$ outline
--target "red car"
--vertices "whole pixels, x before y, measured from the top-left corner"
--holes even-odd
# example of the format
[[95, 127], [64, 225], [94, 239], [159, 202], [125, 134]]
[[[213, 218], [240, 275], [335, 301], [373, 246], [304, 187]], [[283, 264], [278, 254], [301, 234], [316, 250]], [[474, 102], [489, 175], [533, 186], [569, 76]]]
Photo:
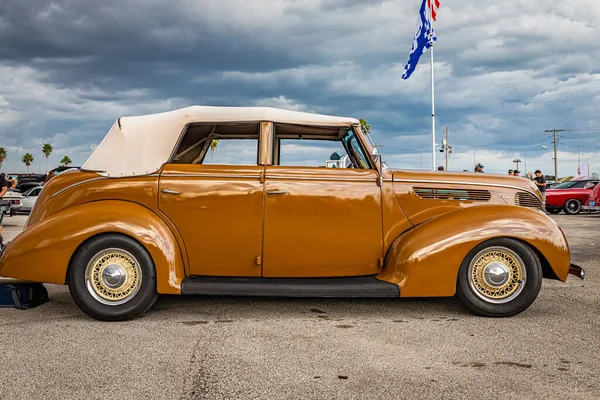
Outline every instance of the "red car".
[[595, 187], [589, 195], [589, 196], [586, 202], [582, 207], [582, 210], [589, 211], [600, 211], [600, 184], [595, 186]]
[[546, 202], [545, 206], [547, 211], [553, 214], [557, 214], [563, 211], [567, 214], [573, 215], [581, 212], [583, 204], [587, 202], [591, 192], [596, 185], [592, 184], [588, 184], [586, 188], [562, 189], [548, 189], [546, 192]]

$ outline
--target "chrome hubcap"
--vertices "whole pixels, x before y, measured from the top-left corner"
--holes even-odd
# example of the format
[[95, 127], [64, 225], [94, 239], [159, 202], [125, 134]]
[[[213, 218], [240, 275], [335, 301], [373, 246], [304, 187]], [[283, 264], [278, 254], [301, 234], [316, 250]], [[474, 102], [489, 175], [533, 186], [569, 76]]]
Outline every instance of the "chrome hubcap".
[[509, 277], [509, 272], [508, 267], [504, 264], [500, 262], [493, 262], [485, 267], [484, 274], [484, 278], [487, 284], [494, 287], [499, 287], [505, 284]]
[[117, 265], [110, 265], [106, 267], [102, 273], [102, 280], [105, 285], [111, 288], [116, 288], [122, 285], [126, 278], [126, 272], [121, 266]]
[[575, 212], [579, 209], [579, 203], [575, 201], [570, 201], [567, 206], [567, 207], [570, 211]]

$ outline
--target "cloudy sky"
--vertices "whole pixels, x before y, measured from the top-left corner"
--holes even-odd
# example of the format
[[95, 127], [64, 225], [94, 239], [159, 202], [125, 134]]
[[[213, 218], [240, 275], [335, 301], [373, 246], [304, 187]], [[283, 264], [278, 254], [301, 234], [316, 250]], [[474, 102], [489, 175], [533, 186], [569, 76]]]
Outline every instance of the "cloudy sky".
[[[368, 119], [374, 137], [390, 166], [417, 169], [431, 166], [430, 83], [428, 56], [423, 58], [414, 75], [407, 82], [400, 79], [412, 41], [420, 0], [101, 0], [1, 0], [0, 5], [0, 143], [9, 152], [2, 171], [23, 172], [22, 154], [29, 152], [36, 157], [31, 171], [44, 171], [40, 144], [48, 142], [56, 148], [49, 161], [52, 167], [66, 154], [79, 166], [91, 154], [90, 144], [99, 143], [117, 117], [158, 112], [190, 105], [263, 105]], [[467, 0], [442, 0], [436, 29], [436, 106], [438, 133], [447, 125], [454, 150], [450, 160], [450, 170], [472, 169], [474, 156], [491, 172], [505, 173], [517, 156], [523, 160], [527, 150], [527, 169], [553, 173], [551, 143], [545, 129], [561, 129], [558, 160], [560, 176], [574, 174], [577, 167], [577, 146], [581, 146], [581, 159], [591, 158], [592, 171], [600, 172], [600, 3], [595, 0], [505, 0], [501, 2]]]

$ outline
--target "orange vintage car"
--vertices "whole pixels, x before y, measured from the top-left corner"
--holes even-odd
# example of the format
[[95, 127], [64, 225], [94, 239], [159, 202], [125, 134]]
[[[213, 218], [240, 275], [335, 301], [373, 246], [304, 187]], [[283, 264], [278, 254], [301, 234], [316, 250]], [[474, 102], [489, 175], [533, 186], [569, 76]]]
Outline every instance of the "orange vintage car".
[[565, 281], [570, 273], [583, 278], [584, 271], [571, 263], [567, 241], [559, 226], [542, 211], [541, 194], [530, 181], [514, 177], [467, 173], [415, 172], [388, 169], [356, 119], [263, 108], [193, 107], [153, 115], [119, 118], [81, 169], [64, 173], [47, 182], [27, 222], [24, 231], [2, 250], [0, 276], [38, 282], [67, 284], [76, 304], [87, 314], [101, 320], [121, 320], [136, 317], [152, 307], [159, 294], [338, 297], [409, 297], [458, 296], [471, 311], [484, 316], [501, 317], [518, 314], [531, 305], [539, 292], [543, 277]]

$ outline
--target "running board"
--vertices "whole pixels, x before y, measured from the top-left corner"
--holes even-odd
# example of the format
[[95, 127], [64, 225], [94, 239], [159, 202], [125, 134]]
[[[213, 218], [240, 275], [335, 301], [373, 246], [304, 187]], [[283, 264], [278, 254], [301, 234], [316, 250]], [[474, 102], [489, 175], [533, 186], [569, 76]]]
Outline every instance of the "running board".
[[387, 297], [399, 297], [400, 293], [398, 285], [379, 280], [373, 276], [311, 278], [264, 278], [258, 277], [254, 278], [203, 276], [191, 276], [184, 280], [181, 287], [183, 294], [206, 295], [245, 296], [301, 297], [338, 297], [342, 298]]

